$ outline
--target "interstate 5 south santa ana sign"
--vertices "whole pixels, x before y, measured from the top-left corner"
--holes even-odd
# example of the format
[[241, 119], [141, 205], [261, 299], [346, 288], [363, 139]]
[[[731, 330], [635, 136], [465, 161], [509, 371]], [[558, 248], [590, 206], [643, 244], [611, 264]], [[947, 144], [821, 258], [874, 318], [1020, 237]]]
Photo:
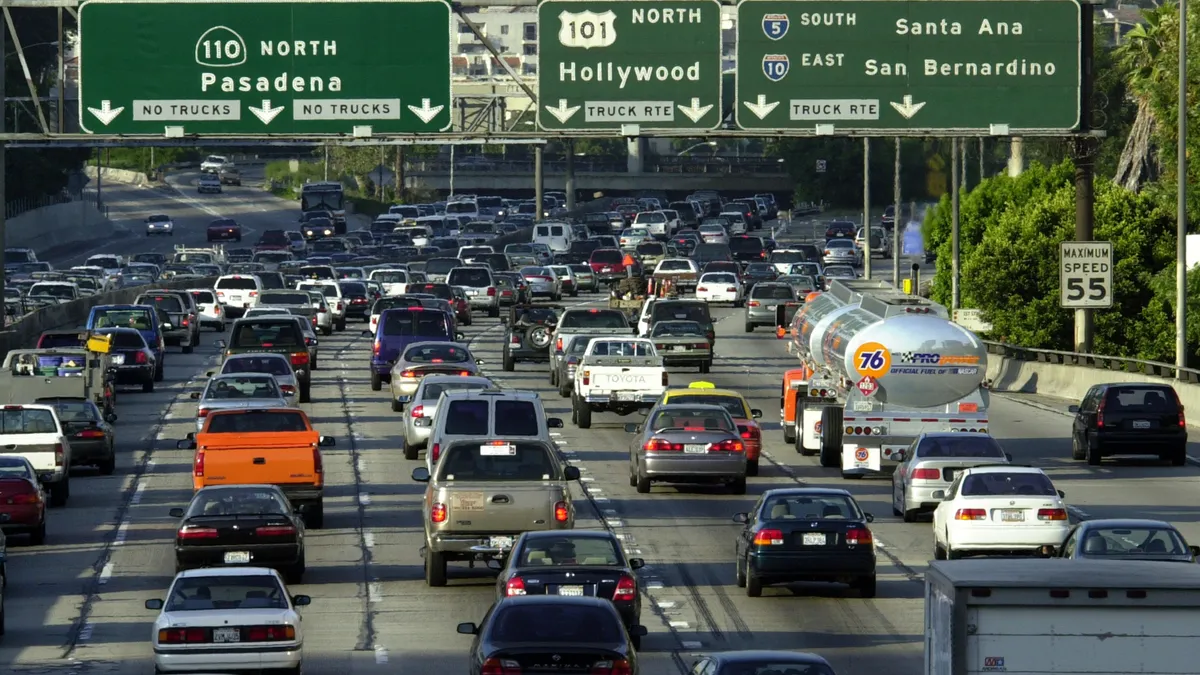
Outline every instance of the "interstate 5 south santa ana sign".
[[450, 127], [450, 7], [442, 0], [410, 0], [322, 2], [257, 0], [225, 1], [89, 0], [80, 7], [80, 126], [89, 133], [163, 135], [167, 127], [183, 127], [183, 134], [349, 134], [358, 126], [370, 126], [373, 133], [439, 132]]
[[718, 126], [722, 117], [721, 82], [721, 8], [717, 0], [682, 0], [674, 3], [655, 0], [544, 0], [538, 8], [539, 92], [538, 125], [545, 130], [619, 130], [623, 124], [637, 124], [643, 129], [711, 129]]
[[1080, 98], [1080, 8], [1076, 0], [742, 0], [737, 9], [736, 121], [746, 130], [815, 130], [817, 125], [832, 125], [836, 131], [889, 129], [940, 132], [959, 130], [990, 133], [995, 125], [1007, 125], [1009, 131], [1072, 131], [1078, 126]]

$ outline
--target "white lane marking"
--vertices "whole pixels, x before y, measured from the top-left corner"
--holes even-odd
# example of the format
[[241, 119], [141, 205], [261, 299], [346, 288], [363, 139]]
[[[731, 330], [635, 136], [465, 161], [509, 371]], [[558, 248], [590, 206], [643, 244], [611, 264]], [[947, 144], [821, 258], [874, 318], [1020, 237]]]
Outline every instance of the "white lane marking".
[[619, 519], [615, 518], [605, 520], [606, 524], [613, 528], [624, 527], [623, 522]]
[[363, 492], [358, 494], [358, 499], [360, 504], [365, 506], [371, 504], [371, 498], [369, 493]]
[[1082, 520], [1086, 520], [1090, 519], [1090, 514], [1077, 507], [1072, 506], [1068, 506], [1067, 509], [1069, 513], [1076, 516], [1077, 519]]
[[595, 496], [597, 497], [593, 497], [593, 502], [594, 501], [598, 503], [605, 503], [610, 501], [611, 500], [607, 497], [601, 496]]
[[169, 434], [166, 429], [160, 429], [157, 434], [156, 437], [157, 440], [166, 440]]
[[614, 509], [604, 509], [604, 514], [607, 516], [613, 516], [617, 515], [617, 511]]
[[375, 536], [373, 532], [368, 531], [363, 533], [364, 544], [369, 550], [375, 546]]
[[117, 529], [113, 544], [115, 546], [119, 546], [124, 544], [126, 540], [128, 527], [130, 521], [126, 520], [121, 522]]
[[681, 646], [687, 649], [699, 649], [703, 647], [703, 643], [698, 641], [681, 641]]
[[678, 604], [674, 601], [656, 601], [656, 605], [660, 608], [667, 609], [675, 608]]
[[373, 582], [368, 584], [368, 601], [371, 603], [379, 603], [383, 601], [383, 597], [382, 584], [380, 583]]
[[91, 622], [85, 622], [81, 628], [79, 633], [78, 640], [80, 642], [86, 642], [90, 640], [93, 634], [94, 626]]
[[130, 505], [140, 505], [146, 485], [146, 481], [140, 481], [130, 499]]
[[360, 474], [364, 476], [367, 474], [367, 463], [365, 458], [359, 457], [356, 463], [357, 469]]
[[550, 432], [551, 437], [561, 437], [563, 434], [560, 432]]
[[378, 666], [380, 665], [388, 663], [388, 650], [382, 646], [376, 645], [374, 650], [375, 654], [375, 660]]
[[[584, 486], [590, 493], [602, 493], [603, 489], [598, 487], [590, 486]], [[581, 477], [580, 481], [590, 481], [595, 479], [588, 477]]]
[[643, 554], [642, 553], [641, 549], [635, 549], [637, 548], [633, 549], [632, 548], [632, 552], [637, 555]]
[[661, 589], [665, 588], [664, 583], [660, 580], [656, 580], [652, 581], [648, 581], [646, 585], [648, 589]]
[[154, 471], [155, 466], [155, 460], [152, 456], [147, 462], [145, 469], [146, 473]]
[[114, 563], [110, 562], [105, 564], [98, 579], [98, 583], [101, 585], [107, 584], [112, 575], [114, 567]]
[[689, 622], [683, 621], [669, 621], [669, 626], [673, 628], [683, 628], [685, 629], [690, 627]]

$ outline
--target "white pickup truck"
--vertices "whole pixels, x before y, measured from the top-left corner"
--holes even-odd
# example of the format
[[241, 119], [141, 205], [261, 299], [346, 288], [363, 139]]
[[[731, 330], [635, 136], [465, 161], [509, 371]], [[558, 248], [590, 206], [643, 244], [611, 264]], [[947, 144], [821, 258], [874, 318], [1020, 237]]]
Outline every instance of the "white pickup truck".
[[50, 505], [58, 507], [66, 505], [69, 495], [69, 472], [71, 453], [70, 446], [54, 406], [40, 404], [0, 405], [0, 454], [18, 455], [27, 459], [37, 473], [41, 482], [50, 493]]
[[620, 415], [627, 415], [637, 410], [653, 406], [668, 386], [668, 375], [662, 357], [658, 355], [653, 342], [647, 339], [615, 337], [592, 337], [575, 372], [572, 402], [572, 419], [580, 429], [590, 428], [592, 412], [614, 412]]

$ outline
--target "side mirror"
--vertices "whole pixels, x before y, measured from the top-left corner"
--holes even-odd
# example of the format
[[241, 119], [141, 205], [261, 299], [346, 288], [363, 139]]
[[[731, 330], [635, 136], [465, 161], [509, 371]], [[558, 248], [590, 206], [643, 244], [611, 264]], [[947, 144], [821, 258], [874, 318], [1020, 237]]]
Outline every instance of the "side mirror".
[[870, 523], [874, 522], [875, 518], [872, 513], [864, 513], [864, 517], [866, 521], [866, 522]]
[[307, 595], [297, 595], [292, 597], [292, 601], [293, 605], [298, 607], [303, 606], [307, 606], [311, 604], [311, 597]]
[[626, 433], [638, 433], [640, 430], [640, 425], [633, 423], [624, 423], [624, 429]]
[[476, 366], [477, 365], [484, 365], [485, 363], [486, 362], [482, 359], [475, 359]]
[[486, 565], [489, 569], [497, 571], [501, 571], [503, 568], [499, 560], [494, 558], [490, 558], [486, 561]]
[[937, 500], [944, 500], [946, 496], [945, 490], [936, 490], [931, 494], [931, 498]]
[[1013, 458], [1011, 454], [1006, 452], [1005, 455], [1006, 459], [1008, 462], [1012, 462]]
[[1191, 553], [1194, 557], [1200, 556], [1200, 546], [1194, 545], [1190, 545], [1188, 548]]
[[560, 418], [547, 418], [546, 422], [548, 428], [563, 428], [564, 426], [563, 420]]
[[1079, 413], [1081, 408], [1077, 405], [1070, 405], [1067, 409], [1069, 413]]
[[1056, 551], [1055, 547], [1052, 545], [1044, 545], [1038, 548], [1037, 556], [1041, 558], [1050, 558], [1055, 557]]
[[198, 400], [201, 398], [202, 392], [192, 392], [189, 396], [190, 399], [194, 400]]
[[467, 622], [468, 623], [459, 623], [456, 629], [458, 634], [467, 635], [474, 635], [478, 634], [478, 628], [476, 624]]
[[1060, 498], [1065, 498], [1065, 492], [1062, 490], [1056, 490], [1057, 493]]
[[640, 558], [630, 558], [628, 562], [632, 570], [637, 570], [643, 568], [645, 565], [645, 561]]
[[646, 626], [641, 625], [637, 625], [632, 628], [631, 632], [634, 636], [639, 637], [643, 637], [648, 636], [649, 632]]
[[195, 441], [191, 440], [179, 440], [176, 444], [177, 449], [185, 450], [192, 449], [196, 449], [196, 445]]
[[360, 334], [364, 337], [374, 337], [374, 335], [371, 331], [367, 330], [364, 329]]
[[460, 341], [465, 340], [466, 336], [463, 332], [456, 332], [455, 335], [455, 339], [456, 341]]
[[564, 468], [564, 476], [566, 480], [570, 481], [579, 480], [580, 476], [580, 472], [578, 468], [573, 466], [568, 466]]
[[145, 601], [144, 605], [146, 609], [153, 610], [161, 610], [163, 607], [163, 601], [160, 599], [151, 599]]
[[169, 516], [176, 518], [182, 518], [185, 512], [183, 508], [172, 508], [169, 512]]
[[417, 427], [424, 428], [431, 427], [433, 422], [432, 418], [420, 418], [415, 420], [413, 424]]
[[648, 408], [639, 408], [636, 413], [640, 415], [641, 416], [646, 417], [650, 411], [650, 409]]
[[54, 475], [51, 473], [45, 473], [39, 475], [39, 481], [42, 483], [48, 483], [54, 480]]
[[109, 413], [105, 415], [105, 421], [109, 423], [114, 423], [118, 421], [118, 416], [114, 413]]
[[227, 344], [225, 340], [218, 339], [214, 342], [214, 346], [219, 350], [223, 350], [227, 348]]
[[215, 370], [207, 370], [209, 371], [205, 371], [205, 377], [210, 378], [216, 375], [217, 371]]
[[174, 329], [174, 325], [168, 322], [166, 322], [161, 324], [161, 329], [165, 331], [169, 331]]
[[311, 345], [314, 346], [319, 346], [319, 339], [315, 338], [311, 338]]
[[331, 436], [320, 436], [319, 439], [319, 447], [336, 447], [336, 439]]
[[424, 467], [417, 467], [412, 471], [411, 478], [417, 482], [428, 482], [430, 479], [430, 474], [428, 469]]
[[751, 409], [752, 419], [761, 419], [763, 416], [763, 411], [760, 409]]
[[744, 512], [739, 513], [735, 513], [732, 517], [732, 522], [744, 524], [749, 522], [749, 514]]

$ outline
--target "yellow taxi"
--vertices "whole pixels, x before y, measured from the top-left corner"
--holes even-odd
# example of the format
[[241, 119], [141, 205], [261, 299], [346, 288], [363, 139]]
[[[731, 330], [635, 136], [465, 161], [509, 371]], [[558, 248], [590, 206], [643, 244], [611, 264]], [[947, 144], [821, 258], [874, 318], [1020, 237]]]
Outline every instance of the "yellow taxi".
[[686, 388], [668, 388], [659, 400], [659, 404], [667, 404], [690, 403], [702, 405], [717, 405], [726, 409], [734, 420], [746, 447], [747, 475], [753, 476], [758, 474], [759, 461], [762, 447], [762, 430], [758, 421], [763, 415], [761, 410], [751, 408], [747, 400], [737, 391], [717, 388], [712, 382], [697, 381], [692, 383]]

